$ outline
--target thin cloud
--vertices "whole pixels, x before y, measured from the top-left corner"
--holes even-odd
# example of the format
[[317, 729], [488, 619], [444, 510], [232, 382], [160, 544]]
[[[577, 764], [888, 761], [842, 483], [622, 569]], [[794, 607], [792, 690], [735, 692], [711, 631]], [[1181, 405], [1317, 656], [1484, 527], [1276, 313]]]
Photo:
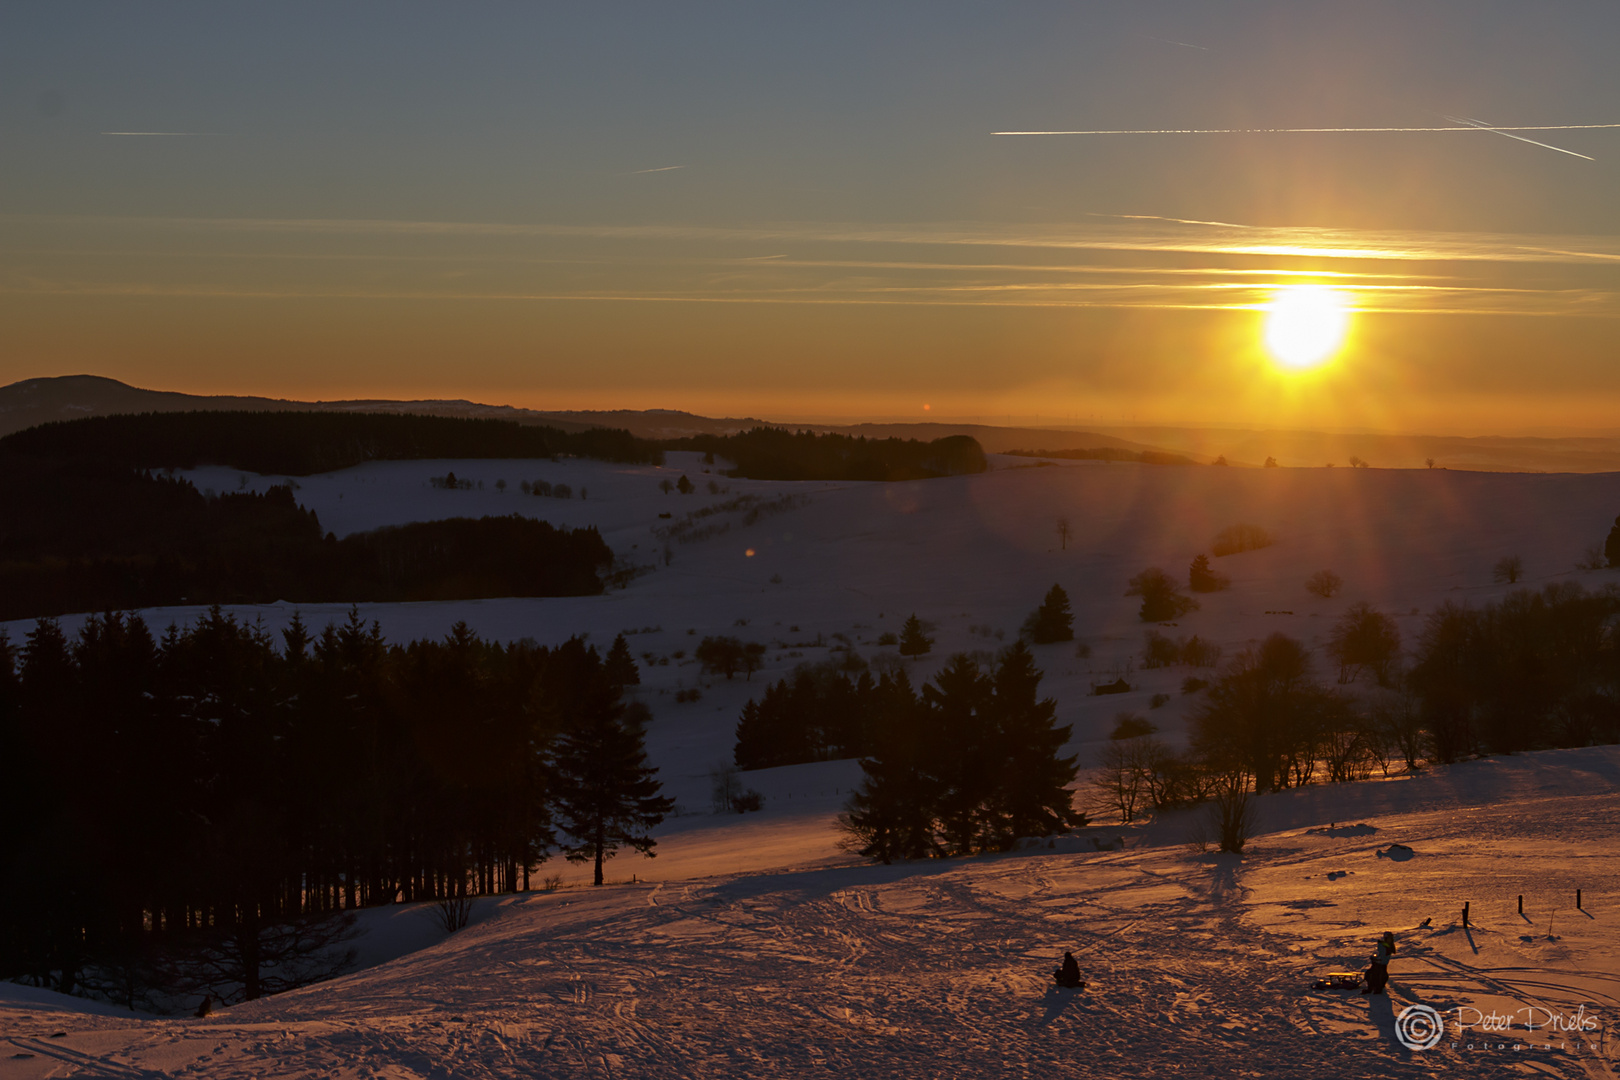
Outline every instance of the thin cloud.
[[628, 175], [636, 175], [680, 170], [687, 167], [683, 165], [668, 166], [636, 170], [634, 170]]
[[1593, 157], [1514, 134], [1507, 130], [1490, 125], [1480, 121], [1464, 118], [1447, 116], [1447, 118], [1461, 124], [1465, 124], [1477, 129], [1492, 132], [1514, 140], [1545, 148], [1590, 161], [1596, 161]]
[[1498, 126], [1460, 120], [1457, 125], [1434, 126], [1252, 128], [1180, 129], [1107, 129], [1085, 130], [1012, 130], [990, 132], [994, 136], [1062, 136], [1260, 134], [1331, 133], [1414, 133], [1490, 131], [1499, 133], [1527, 131], [1603, 130], [1620, 128], [1620, 123]]
[[1073, 224], [1000, 226], [980, 223], [943, 223], [933, 226], [894, 226], [799, 222], [739, 227], [635, 225], [613, 226], [353, 219], [150, 218], [100, 216], [0, 215], [0, 224], [77, 224], [104, 234], [111, 227], [205, 233], [273, 234], [320, 236], [459, 236], [469, 238], [560, 238], [660, 242], [746, 242], [776, 245], [794, 242], [1021, 248], [1362, 260], [1530, 263], [1612, 262], [1620, 258], [1620, 237], [1439, 232], [1418, 230], [1373, 230], [1204, 223], [1182, 227], [1179, 219], [1139, 215], [1129, 221], [1163, 221], [1165, 228]]

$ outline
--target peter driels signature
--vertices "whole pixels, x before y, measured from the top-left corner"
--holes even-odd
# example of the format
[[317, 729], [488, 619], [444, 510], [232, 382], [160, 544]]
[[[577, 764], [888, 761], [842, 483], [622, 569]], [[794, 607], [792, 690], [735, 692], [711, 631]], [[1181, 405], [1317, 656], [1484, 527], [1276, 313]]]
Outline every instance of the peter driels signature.
[[[1597, 1017], [1586, 1014], [1584, 1003], [1572, 1014], [1535, 1006], [1527, 1006], [1511, 1012], [1485, 1012], [1469, 1006], [1458, 1006], [1453, 1009], [1455, 1024], [1459, 1035], [1467, 1029], [1488, 1032], [1510, 1032], [1516, 1028], [1527, 1031], [1543, 1030], [1564, 1033], [1583, 1033], [1599, 1031], [1601, 1024]], [[1515, 1017], [1522, 1021], [1515, 1025]]]

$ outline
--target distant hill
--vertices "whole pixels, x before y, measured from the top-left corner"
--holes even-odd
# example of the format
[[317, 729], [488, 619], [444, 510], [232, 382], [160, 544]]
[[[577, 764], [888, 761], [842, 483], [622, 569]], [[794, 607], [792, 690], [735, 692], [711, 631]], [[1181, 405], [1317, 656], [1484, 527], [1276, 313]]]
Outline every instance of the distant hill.
[[206, 396], [136, 388], [110, 378], [88, 375], [27, 379], [0, 388], [0, 437], [44, 423], [118, 414], [211, 411], [279, 412], [284, 411], [352, 412], [425, 415], [467, 419], [503, 419], [525, 424], [549, 426], [576, 432], [598, 427], [625, 426], [603, 421], [582, 421], [563, 414], [555, 415], [507, 406], [493, 406], [462, 400], [420, 400], [416, 401], [360, 400], [313, 402], [250, 396]]
[[956, 435], [972, 436], [986, 452], [1122, 450], [1135, 455], [1168, 453], [1207, 463], [1222, 455], [1235, 467], [1262, 465], [1269, 456], [1285, 467], [1346, 466], [1353, 455], [1378, 468], [1423, 468], [1431, 458], [1437, 467], [1472, 471], [1589, 473], [1620, 471], [1620, 438], [1609, 436], [1548, 438], [1505, 436], [1473, 437], [1158, 426], [1106, 427], [1091, 430], [940, 423], [799, 424], [755, 418], [713, 418], [676, 410], [536, 410], [447, 399], [404, 401], [374, 399], [316, 402], [245, 396], [202, 396], [142, 389], [96, 375], [27, 379], [0, 388], [0, 437], [41, 423], [120, 413], [199, 411], [299, 411], [410, 414], [475, 419], [500, 419], [569, 431], [616, 427], [644, 439], [663, 441], [704, 436], [732, 436], [764, 425], [877, 439], [900, 438], [928, 442]]

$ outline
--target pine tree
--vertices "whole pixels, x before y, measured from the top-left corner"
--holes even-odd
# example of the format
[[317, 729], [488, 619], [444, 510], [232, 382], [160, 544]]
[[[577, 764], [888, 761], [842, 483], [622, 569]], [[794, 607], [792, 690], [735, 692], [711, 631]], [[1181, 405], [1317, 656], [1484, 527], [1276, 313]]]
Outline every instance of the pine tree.
[[1070, 737], [1071, 727], [1055, 725], [1055, 700], [1037, 697], [1041, 675], [1028, 648], [1020, 641], [1003, 652], [993, 679], [994, 699], [992, 708], [1002, 750], [995, 800], [1000, 846], [1008, 847], [1019, 838], [1065, 832], [1086, 823], [1085, 814], [1074, 810], [1069, 786], [1075, 778], [1077, 757], [1061, 757], [1059, 752]]
[[1192, 561], [1189, 567], [1189, 588], [1195, 592], [1213, 592], [1223, 590], [1229, 586], [1230, 580], [1224, 575], [1212, 569], [1209, 558], [1206, 554], [1199, 553]]
[[870, 754], [860, 762], [865, 778], [839, 819], [846, 849], [887, 864], [898, 858], [917, 858], [939, 853], [934, 836], [934, 807], [937, 802], [937, 785], [923, 772], [923, 760], [929, 735], [919, 701], [903, 669], [891, 677], [884, 675], [875, 688]]
[[653, 858], [656, 842], [648, 833], [673, 807], [673, 801], [660, 795], [655, 769], [647, 766], [642, 733], [623, 722], [624, 708], [600, 669], [584, 673], [591, 681], [580, 696], [579, 709], [558, 741], [555, 759], [557, 786], [557, 819], [573, 842], [562, 846], [570, 862], [594, 861], [594, 884], [603, 884], [603, 863], [623, 846]]
[[935, 814], [944, 851], [954, 855], [965, 855], [984, 848], [994, 830], [986, 816], [1001, 772], [999, 761], [1002, 750], [996, 735], [991, 704], [991, 681], [970, 656], [957, 653], [922, 691], [926, 722], [933, 735], [924, 752], [924, 771], [937, 787]]
[[625, 637], [622, 633], [617, 635], [605, 659], [606, 674], [610, 684], [620, 690], [627, 686], [640, 684], [638, 670], [627, 644]]
[[1067, 595], [1060, 585], [1054, 584], [1047, 594], [1042, 604], [1025, 622], [1022, 632], [1037, 645], [1073, 640], [1072, 615]]
[[898, 650], [902, 656], [918, 656], [930, 652], [933, 640], [925, 635], [922, 624], [914, 612], [904, 623], [899, 640]]

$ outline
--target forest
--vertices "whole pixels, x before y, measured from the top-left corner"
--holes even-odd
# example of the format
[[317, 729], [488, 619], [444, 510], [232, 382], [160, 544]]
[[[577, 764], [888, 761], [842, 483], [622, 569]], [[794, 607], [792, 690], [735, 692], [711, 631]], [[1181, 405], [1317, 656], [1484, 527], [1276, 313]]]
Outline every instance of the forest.
[[45, 619], [19, 644], [0, 639], [0, 926], [0, 976], [137, 1005], [206, 993], [229, 1002], [287, 988], [340, 967], [341, 920], [329, 917], [369, 905], [529, 889], [536, 869], [555, 851], [597, 867], [620, 850], [654, 853], [648, 831], [670, 810], [643, 752], [638, 708], [625, 706], [621, 691], [639, 678], [622, 637], [604, 658], [577, 637], [555, 648], [486, 642], [459, 623], [444, 640], [389, 645], [353, 612], [346, 624], [311, 633], [297, 617], [278, 637], [216, 610], [156, 637], [138, 616], [91, 617], [72, 638]]
[[1085, 449], [1069, 449], [1053, 451], [1041, 450], [1009, 450], [1005, 452], [1011, 456], [1071, 460], [1098, 460], [1108, 462], [1133, 462], [1158, 465], [1194, 465], [1199, 463], [1188, 457], [1168, 452], [1151, 450], [1135, 451], [1124, 448], [1105, 447]]
[[1085, 824], [1085, 815], [1075, 810], [1068, 787], [1076, 775], [1077, 758], [1060, 756], [1071, 728], [1055, 724], [1056, 702], [1037, 696], [1041, 675], [1027, 646], [1020, 642], [1006, 649], [989, 668], [964, 653], [954, 656], [919, 693], [902, 667], [874, 681], [867, 671], [853, 679], [831, 667], [804, 668], [769, 688], [761, 701], [747, 703], [737, 726], [735, 763], [743, 769], [859, 755], [865, 779], [840, 820], [846, 848], [885, 863], [904, 858], [953, 856], [1010, 849], [1020, 837], [1048, 835]]
[[594, 528], [560, 529], [519, 515], [413, 523], [340, 538], [323, 532], [315, 513], [299, 507], [289, 486], [205, 496], [186, 480], [106, 462], [30, 460], [0, 474], [0, 619], [31, 618], [87, 611], [123, 610], [177, 604], [436, 600], [513, 596], [587, 595], [599, 593], [613, 554]]
[[664, 449], [698, 451], [733, 463], [727, 475], [748, 479], [791, 480], [902, 481], [983, 472], [989, 466], [979, 442], [968, 436], [950, 436], [928, 442], [895, 438], [869, 439], [832, 433], [793, 432], [780, 428], [759, 427], [730, 436], [703, 435], [663, 442]]
[[43, 424], [0, 438], [0, 465], [10, 468], [9, 458], [63, 461], [86, 459], [129, 469], [166, 470], [218, 465], [263, 475], [304, 476], [347, 468], [370, 461], [436, 459], [524, 459], [572, 456], [635, 464], [660, 464], [663, 456], [657, 445], [617, 429], [595, 428], [576, 433], [496, 419], [451, 418], [405, 414], [323, 412], [251, 412], [201, 411], [112, 415]]
[[[1323, 782], [1346, 782], [1489, 755], [1620, 742], [1620, 589], [1594, 591], [1566, 581], [1535, 590], [1520, 589], [1479, 608], [1447, 603], [1430, 612], [1408, 654], [1393, 618], [1362, 602], [1349, 606], [1333, 627], [1323, 650], [1324, 666], [1302, 642], [1279, 632], [1240, 652], [1211, 680], [1189, 676], [1182, 692], [1201, 694], [1185, 752], [1156, 739], [1154, 724], [1136, 714], [1121, 714], [1092, 786], [1098, 803], [1130, 820], [1142, 812], [1212, 799], [1231, 792], [1261, 793]], [[1148, 632], [1146, 659], [1160, 663], [1204, 664], [1207, 651]]]

